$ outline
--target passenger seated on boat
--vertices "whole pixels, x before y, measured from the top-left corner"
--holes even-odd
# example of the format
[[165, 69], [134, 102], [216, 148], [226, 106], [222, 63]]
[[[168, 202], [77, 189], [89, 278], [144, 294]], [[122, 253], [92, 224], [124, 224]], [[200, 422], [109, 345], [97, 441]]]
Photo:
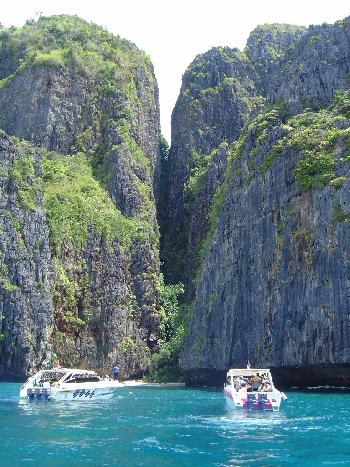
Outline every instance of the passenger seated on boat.
[[243, 384], [245, 385], [246, 383], [244, 379], [239, 376], [235, 379], [234, 384], [237, 391]]
[[241, 386], [238, 390], [239, 393], [245, 392], [243, 393], [247, 392], [247, 385], [244, 381]]
[[264, 392], [268, 392], [272, 391], [271, 385], [267, 382], [266, 383], [265, 381], [261, 387], [260, 391]]
[[262, 380], [258, 373], [257, 375], [253, 376], [252, 381], [252, 390], [254, 391], [258, 391], [261, 385]]

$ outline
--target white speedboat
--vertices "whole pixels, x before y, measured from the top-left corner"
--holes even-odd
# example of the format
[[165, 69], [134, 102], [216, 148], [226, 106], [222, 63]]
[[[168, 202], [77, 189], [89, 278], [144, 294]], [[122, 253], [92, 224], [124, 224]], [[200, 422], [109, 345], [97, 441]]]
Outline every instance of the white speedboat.
[[119, 388], [125, 386], [118, 381], [111, 380], [107, 378], [101, 378], [95, 373], [97, 372], [77, 369], [58, 368], [60, 369], [41, 370], [30, 377], [20, 390], [20, 398], [30, 400], [78, 401], [96, 399], [107, 399], [112, 397], [114, 392]]
[[274, 411], [278, 411], [282, 400], [288, 399], [285, 394], [276, 389], [273, 383], [271, 373], [269, 369], [253, 369], [247, 368], [245, 369], [230, 369], [227, 374], [227, 380], [224, 389], [224, 394], [226, 399], [227, 405], [230, 409], [267, 410]]

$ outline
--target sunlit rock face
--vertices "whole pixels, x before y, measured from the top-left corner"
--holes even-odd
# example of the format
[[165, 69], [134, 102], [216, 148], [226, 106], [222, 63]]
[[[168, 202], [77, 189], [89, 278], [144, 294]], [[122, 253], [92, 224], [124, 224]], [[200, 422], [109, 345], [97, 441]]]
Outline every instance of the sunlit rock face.
[[[220, 384], [228, 368], [245, 366], [248, 360], [254, 367], [274, 367], [280, 384], [312, 384], [350, 382], [346, 366], [350, 360], [348, 313], [349, 308], [350, 250], [349, 129], [350, 125], [349, 88], [350, 56], [350, 22], [348, 18], [333, 25], [312, 26], [308, 29], [283, 25], [261, 26], [251, 33], [244, 53], [225, 49], [215, 49], [196, 58], [184, 75], [182, 89], [173, 114], [173, 134], [170, 161], [168, 198], [169, 216], [174, 212], [175, 226], [165, 233], [171, 238], [175, 231], [183, 252], [183, 263], [166, 250], [169, 258], [168, 274], [187, 281], [189, 299], [192, 303], [192, 316], [181, 362], [188, 384]], [[308, 369], [310, 378], [303, 378]]]
[[62, 365], [90, 367], [108, 371], [118, 362], [125, 376], [141, 374], [148, 366], [150, 356], [159, 336], [158, 312], [159, 236], [156, 220], [155, 199], [159, 190], [159, 145], [160, 135], [158, 89], [150, 59], [133, 44], [79, 18], [62, 15], [28, 23], [21, 29], [0, 30], [0, 127], [3, 131], [1, 138], [1, 200], [0, 358], [0, 377], [22, 378], [36, 369], [58, 359]]

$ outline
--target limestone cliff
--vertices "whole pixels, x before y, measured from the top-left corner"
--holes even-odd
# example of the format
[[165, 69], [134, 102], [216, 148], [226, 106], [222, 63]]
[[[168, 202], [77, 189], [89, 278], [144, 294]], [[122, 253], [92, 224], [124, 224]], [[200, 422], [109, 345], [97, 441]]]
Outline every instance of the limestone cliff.
[[[15, 376], [21, 375], [40, 365], [48, 359], [51, 347], [50, 342], [53, 319], [53, 305], [50, 290], [50, 281], [54, 272], [52, 265], [49, 243], [49, 231], [43, 209], [43, 202], [42, 195], [38, 193], [37, 204], [38, 208], [34, 211], [21, 208], [18, 202], [18, 187], [16, 183], [16, 177], [18, 173], [14, 168], [22, 156], [21, 152], [9, 137], [1, 132], [0, 138], [1, 170], [0, 174], [1, 186], [1, 200], [0, 275], [1, 305], [0, 311], [1, 329], [0, 335], [1, 361], [0, 367], [2, 375]], [[39, 159], [36, 154], [30, 164], [32, 175], [39, 170]], [[23, 171], [28, 172], [26, 162], [23, 166]]]
[[[181, 360], [188, 384], [219, 384], [228, 367], [245, 365], [248, 359], [253, 366], [271, 366], [285, 384], [350, 384], [349, 312], [350, 190], [349, 180], [350, 134], [350, 18], [331, 25], [303, 27], [277, 24], [260, 26], [250, 34], [245, 51], [220, 46], [196, 57], [183, 76], [183, 83], [172, 117], [172, 142], [169, 154], [160, 138], [158, 92], [151, 61], [137, 46], [77, 17], [63, 15], [30, 21], [21, 28], [0, 29], [0, 377], [19, 378], [58, 359], [63, 364], [98, 368], [105, 372], [118, 362], [124, 376], [140, 374], [148, 368], [151, 353], [160, 349], [158, 361], [165, 370], [176, 361], [186, 331], [189, 309], [193, 311]], [[184, 306], [178, 309], [177, 296], [182, 294], [182, 285], [170, 286], [165, 295], [170, 315], [165, 317], [159, 294], [167, 288], [159, 271], [159, 236], [155, 205], [161, 230], [160, 251], [166, 281], [185, 283]], [[163, 350], [159, 343], [164, 336], [169, 339]]]
[[[218, 60], [216, 50], [196, 58], [195, 64], [210, 56], [210, 64], [195, 69], [198, 78], [194, 79], [191, 66], [184, 76], [183, 87], [173, 114], [173, 136], [169, 159], [173, 158], [169, 193], [169, 213], [175, 213], [186, 261], [182, 277], [189, 285], [189, 300], [194, 299], [191, 323], [181, 362], [189, 384], [211, 384], [221, 382], [227, 368], [245, 365], [248, 359], [254, 366], [273, 366], [291, 384], [350, 383], [350, 375], [346, 367], [350, 362], [348, 338], [350, 225], [349, 170], [349, 125], [350, 20], [346, 19], [333, 25], [313, 26], [307, 29], [281, 25], [261, 26], [251, 34], [244, 53], [230, 51], [232, 68], [223, 66], [228, 52]], [[216, 100], [214, 106], [205, 79], [209, 69], [214, 89], [217, 82], [224, 83], [235, 77], [235, 106]], [[196, 104], [195, 109], [183, 103], [190, 97]], [[189, 85], [189, 75], [199, 86]], [[312, 371], [313, 367], [323, 368], [323, 372]], [[309, 378], [305, 378], [304, 368], [308, 368]], [[288, 368], [299, 368], [299, 371], [288, 372]]]
[[159, 300], [157, 288], [159, 270], [158, 247], [158, 230], [155, 213], [155, 199], [159, 184], [159, 144], [160, 140], [158, 90], [151, 63], [148, 57], [131, 43], [76, 17], [43, 17], [20, 28], [0, 31], [0, 129], [20, 140], [3, 135], [1, 144], [3, 165], [2, 172], [2, 264], [0, 342], [0, 376], [22, 377], [41, 365], [58, 358], [61, 364], [109, 369], [118, 361], [125, 375], [140, 373], [147, 367], [151, 351], [159, 336]]
[[[162, 195], [166, 197], [168, 207], [162, 240], [161, 251], [164, 259], [166, 277], [171, 281], [182, 279], [183, 268], [193, 268], [184, 264], [187, 253], [187, 244], [186, 229], [189, 221], [195, 229], [199, 228], [204, 236], [205, 232], [195, 219], [190, 220], [186, 204], [194, 202], [192, 190], [198, 191], [196, 185], [202, 182], [202, 174], [214, 158], [219, 167], [225, 165], [225, 156], [216, 157], [214, 153], [221, 143], [235, 141], [248, 116], [260, 103], [256, 87], [257, 77], [253, 66], [246, 55], [237, 49], [223, 48], [215, 48], [197, 57], [185, 72], [181, 89], [172, 117], [172, 139], [167, 170], [168, 178], [166, 185], [167, 191]], [[218, 172], [218, 181], [212, 181], [211, 195], [214, 194], [221, 176]], [[208, 211], [203, 203], [200, 216], [204, 220]], [[193, 186], [188, 187], [187, 183], [192, 175]]]
[[[349, 212], [350, 202], [348, 137], [350, 121], [343, 117], [338, 119], [324, 112], [303, 114], [298, 118], [290, 119], [284, 124], [274, 121], [268, 123], [262, 136], [255, 127], [245, 136], [242, 153], [233, 151], [230, 180], [228, 184], [196, 292], [196, 299], [183, 362], [186, 369], [213, 369], [217, 370], [244, 365], [248, 360], [256, 367], [282, 367], [348, 363], [350, 356], [347, 317], [349, 305]], [[254, 155], [253, 151], [258, 145], [259, 151]], [[339, 130], [338, 121], [343, 124]]]

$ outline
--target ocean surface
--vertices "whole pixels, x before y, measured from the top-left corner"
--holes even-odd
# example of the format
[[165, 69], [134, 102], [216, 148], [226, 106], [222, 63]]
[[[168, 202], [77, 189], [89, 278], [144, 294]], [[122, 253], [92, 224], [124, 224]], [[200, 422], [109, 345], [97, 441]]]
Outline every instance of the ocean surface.
[[108, 401], [64, 402], [35, 402], [20, 406], [17, 397], [20, 385], [0, 383], [0, 466], [73, 466], [84, 465], [107, 466], [247, 466], [317, 466], [350, 465], [350, 393], [287, 392], [288, 398], [279, 413], [229, 412], [226, 408], [222, 391], [178, 388], [174, 389], [134, 388], [122, 388], [114, 398]]

